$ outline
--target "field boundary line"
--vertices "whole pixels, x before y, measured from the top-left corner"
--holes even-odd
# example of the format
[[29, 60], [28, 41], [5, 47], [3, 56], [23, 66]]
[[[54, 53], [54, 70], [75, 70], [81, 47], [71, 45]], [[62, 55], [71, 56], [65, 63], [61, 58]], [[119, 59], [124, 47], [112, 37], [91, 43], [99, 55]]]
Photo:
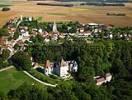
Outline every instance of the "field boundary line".
[[44, 85], [52, 87], [56, 87], [57, 85], [56, 83], [55, 85], [48, 83], [44, 82], [36, 78], [26, 71], [22, 71], [31, 78], [40, 83]]
[[14, 66], [10, 66], [2, 69], [0, 69], [0, 72], [6, 71], [6, 70], [14, 68]]

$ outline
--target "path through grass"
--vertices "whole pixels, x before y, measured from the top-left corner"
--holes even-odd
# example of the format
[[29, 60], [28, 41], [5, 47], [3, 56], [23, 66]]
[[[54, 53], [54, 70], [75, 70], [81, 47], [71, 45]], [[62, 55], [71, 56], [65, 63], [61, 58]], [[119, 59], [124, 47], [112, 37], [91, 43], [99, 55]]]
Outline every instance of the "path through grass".
[[36, 83], [36, 82], [26, 75], [21, 71], [17, 71], [14, 67], [13, 69], [10, 69], [6, 71], [0, 72], [0, 92], [4, 93], [4, 94], [8, 93], [9, 90], [14, 89], [15, 89], [21, 85], [25, 82], [26, 82], [31, 84]]

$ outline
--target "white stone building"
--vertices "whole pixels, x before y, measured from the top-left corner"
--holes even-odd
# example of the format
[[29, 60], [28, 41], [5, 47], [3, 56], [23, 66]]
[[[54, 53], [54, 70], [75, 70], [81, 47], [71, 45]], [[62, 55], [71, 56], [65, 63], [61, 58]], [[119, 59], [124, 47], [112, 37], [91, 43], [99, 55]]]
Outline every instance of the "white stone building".
[[110, 82], [112, 78], [112, 75], [110, 73], [106, 73], [105, 76], [97, 76], [93, 78], [96, 80], [96, 85], [100, 86], [101, 85], [105, 83]]
[[63, 59], [59, 62], [51, 62], [48, 60], [47, 59], [46, 63], [44, 67], [44, 71], [45, 75], [55, 74], [59, 76], [64, 78], [68, 76], [69, 75], [71, 74], [69, 73], [77, 72], [78, 68], [77, 62], [75, 61], [64, 61], [64, 59]]

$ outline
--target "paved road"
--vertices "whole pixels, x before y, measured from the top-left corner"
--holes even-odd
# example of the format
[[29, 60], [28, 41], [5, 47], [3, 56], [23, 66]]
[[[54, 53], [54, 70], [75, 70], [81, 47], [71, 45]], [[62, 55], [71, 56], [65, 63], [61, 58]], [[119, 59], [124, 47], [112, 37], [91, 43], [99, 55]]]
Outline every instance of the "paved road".
[[55, 85], [44, 82], [36, 78], [27, 72], [28, 71], [23, 71], [24, 73], [36, 81], [42, 84], [47, 86], [56, 87], [57, 85], [56, 83]]
[[13, 66], [10, 66], [2, 69], [0, 69], [0, 72], [2, 72], [9, 69], [14, 68]]

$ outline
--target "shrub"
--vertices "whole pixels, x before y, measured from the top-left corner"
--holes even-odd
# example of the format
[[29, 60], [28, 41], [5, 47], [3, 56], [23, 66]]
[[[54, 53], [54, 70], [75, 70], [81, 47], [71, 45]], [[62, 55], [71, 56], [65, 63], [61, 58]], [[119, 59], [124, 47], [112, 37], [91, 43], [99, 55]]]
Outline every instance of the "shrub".
[[11, 9], [9, 8], [2, 8], [2, 11], [9, 11]]
[[14, 54], [11, 58], [11, 60], [14, 66], [19, 70], [30, 70], [32, 66], [32, 62], [31, 62], [29, 54], [25, 52], [19, 51], [18, 52]]

